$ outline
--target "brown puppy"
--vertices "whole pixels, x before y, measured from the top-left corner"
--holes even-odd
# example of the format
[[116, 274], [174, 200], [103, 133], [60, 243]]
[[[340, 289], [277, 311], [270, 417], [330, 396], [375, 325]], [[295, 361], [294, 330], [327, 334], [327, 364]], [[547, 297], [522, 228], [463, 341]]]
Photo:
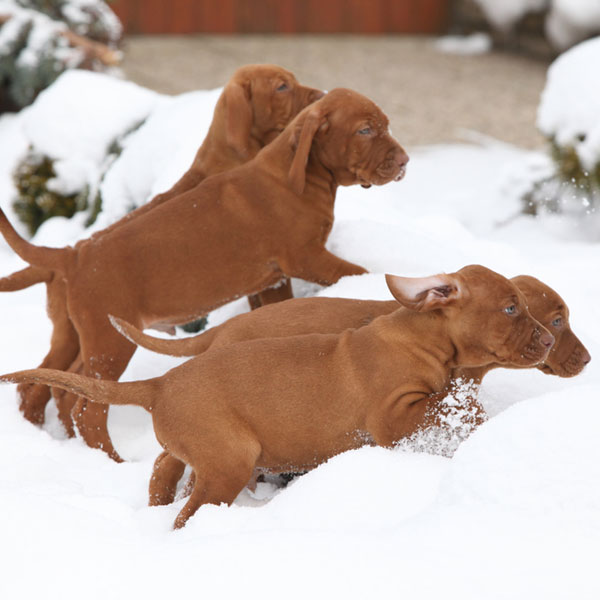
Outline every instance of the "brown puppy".
[[539, 367], [544, 373], [556, 375], [562, 377], [570, 377], [578, 375], [591, 360], [590, 354], [571, 329], [569, 321], [569, 310], [565, 301], [550, 287], [531, 276], [522, 275], [511, 279], [524, 294], [527, 299], [529, 311], [554, 335], [556, 341], [548, 357]]
[[[211, 349], [246, 340], [267, 337], [281, 337], [313, 333], [340, 333], [346, 329], [362, 327], [377, 317], [391, 313], [398, 308], [395, 301], [360, 300], [340, 298], [314, 297], [293, 299], [234, 317], [222, 324], [196, 336], [180, 339], [164, 339], [151, 336], [119, 317], [111, 317], [114, 326], [128, 339], [137, 345], [156, 352], [173, 356], [195, 356]], [[545, 373], [568, 377], [578, 375], [591, 359], [589, 352], [570, 328], [568, 307], [556, 291], [534, 277], [523, 275], [510, 279], [524, 293], [530, 314], [553, 334], [556, 340], [546, 360], [536, 367]], [[472, 368], [468, 373], [475, 375], [476, 370]], [[487, 370], [494, 368], [491, 364]]]
[[[338, 185], [381, 185], [403, 177], [408, 156], [389, 133], [387, 117], [373, 102], [352, 90], [336, 89], [302, 111], [280, 135], [243, 166], [208, 178], [191, 190], [75, 248], [58, 249], [33, 246], [18, 235], [0, 210], [0, 229], [12, 248], [29, 263], [61, 271], [66, 282], [69, 313], [78, 334], [86, 374], [105, 379], [118, 379], [136, 348], [111, 327], [107, 314], [117, 314], [140, 328], [157, 323], [184, 323], [238, 297], [258, 292], [288, 276], [324, 284], [335, 283], [341, 276], [364, 273], [363, 268], [336, 257], [324, 248], [332, 226], [334, 202]], [[106, 430], [107, 407], [86, 403], [75, 416], [78, 429], [89, 446], [103, 448], [111, 457], [118, 459]], [[223, 222], [228, 224], [227, 236], [223, 234]]]
[[[211, 126], [190, 168], [172, 188], [95, 235], [100, 236], [197, 185], [207, 177], [239, 166], [255, 156], [261, 148], [274, 139], [303, 108], [323, 96], [322, 91], [300, 85], [292, 73], [276, 65], [248, 65], [238, 69], [226, 85], [216, 105]], [[47, 287], [47, 310], [53, 326], [50, 349], [40, 366], [66, 370], [73, 364], [72, 370], [77, 370], [74, 362], [79, 353], [79, 340], [68, 314], [66, 303], [66, 289], [61, 273], [53, 269], [31, 266], [0, 280], [0, 291], [17, 291], [43, 281]], [[45, 406], [50, 398], [50, 391], [47, 386], [23, 385], [18, 390], [21, 398], [20, 407], [26, 419], [37, 424], [43, 423]], [[61, 420], [69, 436], [74, 434], [70, 412], [73, 404], [65, 399], [63, 394], [55, 394]], [[273, 291], [266, 291], [263, 300], [252, 298], [254, 305], [290, 296], [289, 286], [283, 285]]]
[[[197, 336], [178, 340], [161, 339], [149, 336], [121, 319], [111, 318], [115, 327], [133, 343], [154, 351], [175, 356], [195, 356], [208, 350], [246, 340], [268, 337], [281, 337], [313, 333], [340, 333], [346, 329], [362, 327], [377, 317], [388, 314], [399, 308], [396, 301], [380, 301], [333, 298], [304, 298], [290, 300], [235, 317]], [[591, 359], [589, 353], [570, 328], [568, 307], [559, 295], [550, 287], [533, 277], [523, 275], [511, 279], [524, 295], [531, 315], [554, 335], [556, 341], [545, 361], [535, 366], [544, 372], [564, 377], [576, 376]], [[174, 500], [177, 485], [186, 465], [165, 451], [157, 459], [150, 484], [150, 505], [167, 504]], [[486, 373], [502, 364], [496, 363], [483, 367], [454, 369], [452, 379], [461, 378], [479, 385]], [[470, 416], [475, 416], [474, 427], [486, 418], [483, 409], [473, 397], [466, 404], [465, 409]]]
[[526, 367], [544, 361], [555, 338], [529, 315], [523, 295], [515, 285], [497, 273], [475, 264], [452, 274], [421, 278], [387, 277], [388, 286], [399, 303], [411, 310], [399, 310], [373, 320], [369, 325], [337, 334], [314, 334], [288, 337], [255, 339], [204, 353], [154, 379], [127, 383], [110, 382], [52, 370], [36, 369], [3, 376], [5, 382], [35, 381], [66, 388], [97, 402], [140, 405], [151, 413], [157, 439], [166, 450], [193, 468], [196, 482], [191, 495], [174, 524], [181, 528], [203, 503], [231, 503], [257, 470], [280, 472], [311, 469], [336, 454], [371, 443], [388, 447], [417, 430], [449, 384], [453, 368], [499, 364]]

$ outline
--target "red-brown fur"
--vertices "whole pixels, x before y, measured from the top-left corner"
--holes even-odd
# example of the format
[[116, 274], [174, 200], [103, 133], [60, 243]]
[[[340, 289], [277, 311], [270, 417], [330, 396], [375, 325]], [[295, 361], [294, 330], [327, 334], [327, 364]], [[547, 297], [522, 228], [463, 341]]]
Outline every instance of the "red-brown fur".
[[[238, 297], [259, 292], [288, 276], [329, 285], [343, 276], [364, 273], [365, 269], [334, 256], [324, 246], [332, 226], [335, 195], [338, 185], [380, 185], [402, 178], [408, 157], [389, 133], [387, 117], [373, 102], [352, 90], [336, 89], [302, 111], [279, 136], [245, 165], [208, 178], [192, 189], [110, 231], [89, 240], [75, 248], [58, 249], [33, 246], [18, 236], [1, 211], [0, 230], [14, 250], [33, 265], [60, 270], [66, 282], [69, 315], [79, 336], [85, 374], [105, 379], [118, 379], [136, 348], [111, 327], [107, 314], [117, 314], [141, 328], [164, 322], [184, 323]], [[106, 429], [106, 407], [87, 402], [75, 415], [79, 431], [89, 446], [101, 448], [118, 460]]]
[[[196, 356], [208, 350], [251, 339], [270, 337], [279, 337], [315, 333], [340, 333], [346, 329], [362, 327], [380, 316], [389, 314], [399, 308], [396, 301], [359, 300], [335, 298], [301, 298], [289, 300], [232, 318], [221, 325], [194, 337], [170, 340], [153, 337], [144, 333], [121, 319], [113, 318], [113, 322], [120, 332], [134, 343], [153, 351], [176, 356]], [[568, 307], [562, 298], [550, 287], [533, 277], [523, 275], [511, 279], [524, 294], [531, 315], [553, 334], [556, 340], [546, 360], [535, 367], [546, 373], [567, 377], [577, 375], [591, 359], [589, 353], [570, 328]], [[150, 484], [150, 505], [165, 504], [173, 502], [177, 484], [183, 473], [185, 465], [165, 451], [157, 459]], [[457, 369], [452, 372], [452, 379], [461, 378], [479, 385], [487, 372], [502, 365], [490, 364], [483, 367]], [[485, 412], [475, 397], [466, 400], [464, 409], [471, 419], [471, 425], [476, 426], [485, 420]]]
[[[226, 171], [245, 163], [256, 155], [260, 149], [275, 138], [304, 107], [323, 96], [322, 91], [300, 85], [292, 73], [276, 65], [247, 65], [235, 71], [217, 102], [210, 128], [189, 169], [172, 188], [95, 235], [97, 238], [196, 186], [208, 176]], [[31, 266], [0, 280], [0, 291], [15, 291], [43, 282], [47, 287], [47, 311], [53, 325], [50, 349], [40, 366], [77, 372], [81, 365], [78, 335], [69, 318], [66, 302], [66, 289], [62, 274], [54, 269]], [[46, 386], [26, 384], [19, 387], [20, 408], [26, 419], [37, 424], [43, 423], [45, 407], [50, 398], [50, 389]], [[75, 399], [66, 395], [62, 391], [54, 391], [60, 418], [68, 434], [74, 434], [71, 412]], [[292, 296], [288, 282], [274, 290], [268, 290], [250, 300], [256, 306]]]
[[481, 367], [496, 363], [525, 367], [544, 361], [555, 338], [528, 313], [524, 296], [512, 282], [485, 268], [474, 264], [453, 274], [421, 278], [387, 276], [388, 286], [399, 303], [408, 308], [380, 316], [367, 325], [338, 334], [316, 334], [250, 340], [200, 354], [162, 376], [139, 382], [117, 383], [52, 370], [36, 369], [2, 376], [1, 380], [14, 382], [33, 381], [66, 388], [99, 403], [140, 405], [151, 413], [157, 439], [171, 455], [192, 467], [196, 481], [190, 497], [174, 523], [181, 528], [202, 504], [231, 503], [257, 470], [280, 472], [311, 469], [337, 453], [371, 443], [388, 447], [421, 428], [449, 386], [454, 368]]

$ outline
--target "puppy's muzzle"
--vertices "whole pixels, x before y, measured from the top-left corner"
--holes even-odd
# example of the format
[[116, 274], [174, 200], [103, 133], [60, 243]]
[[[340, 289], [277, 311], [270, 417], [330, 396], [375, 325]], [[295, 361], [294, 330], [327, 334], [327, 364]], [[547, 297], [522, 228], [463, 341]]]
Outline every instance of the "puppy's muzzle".
[[555, 341], [555, 337], [546, 330], [542, 331], [536, 327], [532, 340], [532, 344], [527, 349], [525, 356], [538, 359], [541, 362], [547, 358], [551, 349]]
[[405, 176], [407, 163], [409, 162], [409, 157], [403, 149], [399, 147], [391, 152], [387, 157], [385, 162], [381, 165], [377, 171], [380, 176], [388, 180], [400, 181]]

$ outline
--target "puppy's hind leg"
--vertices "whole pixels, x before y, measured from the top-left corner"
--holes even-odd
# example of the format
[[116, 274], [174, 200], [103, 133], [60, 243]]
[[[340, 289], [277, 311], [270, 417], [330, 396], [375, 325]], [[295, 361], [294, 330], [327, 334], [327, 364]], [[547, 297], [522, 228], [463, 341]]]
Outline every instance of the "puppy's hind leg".
[[167, 451], [163, 451], [157, 458], [154, 464], [153, 470], [149, 486], [149, 506], [167, 505], [174, 501], [177, 485], [183, 474], [185, 469], [185, 463], [176, 458]]
[[[60, 388], [52, 388], [52, 395], [58, 410], [58, 416], [69, 438], [75, 437], [75, 427], [72, 415], [73, 411], [78, 400], [78, 396]], [[80, 353], [68, 369], [68, 372], [80, 374], [83, 374], [83, 364]]]
[[256, 462], [261, 452], [260, 444], [254, 439], [251, 443], [236, 447], [237, 452], [233, 454], [230, 446], [223, 445], [222, 452], [213, 455], [216, 460], [202, 459], [197, 464], [193, 465], [195, 481], [193, 490], [188, 500], [174, 522], [174, 529], [182, 528], [189, 518], [195, 514], [199, 507], [205, 504], [212, 504], [219, 505], [223, 503], [231, 504], [252, 478]]
[[[84, 367], [84, 374], [93, 378], [117, 381], [125, 369], [136, 347], [124, 338], [115, 330], [111, 326], [108, 318], [104, 317], [102, 323], [103, 327], [91, 328], [91, 334], [85, 339], [81, 338], [81, 348]], [[107, 424], [108, 412], [108, 406], [80, 398], [74, 408], [72, 414], [73, 419], [81, 436], [88, 446], [101, 449], [117, 462], [122, 462], [122, 459], [116, 451], [109, 436]]]
[[[64, 298], [64, 293], [62, 289], [63, 283], [54, 281], [48, 285], [48, 313], [51, 319], [53, 327], [49, 351], [39, 367], [67, 370], [78, 354], [79, 348], [79, 341], [77, 333], [69, 319]], [[51, 396], [51, 391], [47, 386], [36, 384], [20, 384], [17, 389], [20, 399], [20, 409], [26, 419], [35, 424], [42, 424], [44, 420], [44, 414], [45, 408]]]

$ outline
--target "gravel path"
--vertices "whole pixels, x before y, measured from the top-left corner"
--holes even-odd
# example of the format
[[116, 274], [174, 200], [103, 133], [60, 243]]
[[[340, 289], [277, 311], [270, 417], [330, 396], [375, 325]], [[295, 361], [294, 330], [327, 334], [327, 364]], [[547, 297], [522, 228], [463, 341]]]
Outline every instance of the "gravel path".
[[542, 60], [501, 52], [464, 56], [440, 53], [433, 45], [434, 38], [403, 36], [366, 37], [362, 36], [278, 36], [274, 35], [216, 36], [199, 35], [195, 36], [131, 36], [126, 39], [123, 69], [128, 79], [161, 92], [174, 94], [190, 90], [222, 86], [237, 66], [255, 62], [274, 62], [294, 71], [300, 81], [312, 86], [328, 89], [341, 86], [355, 89], [375, 100], [389, 116], [394, 134], [407, 147], [418, 145], [464, 140], [464, 130], [473, 130], [522, 147], [533, 148], [542, 146], [544, 141], [535, 128], [536, 112], [548, 65]]

